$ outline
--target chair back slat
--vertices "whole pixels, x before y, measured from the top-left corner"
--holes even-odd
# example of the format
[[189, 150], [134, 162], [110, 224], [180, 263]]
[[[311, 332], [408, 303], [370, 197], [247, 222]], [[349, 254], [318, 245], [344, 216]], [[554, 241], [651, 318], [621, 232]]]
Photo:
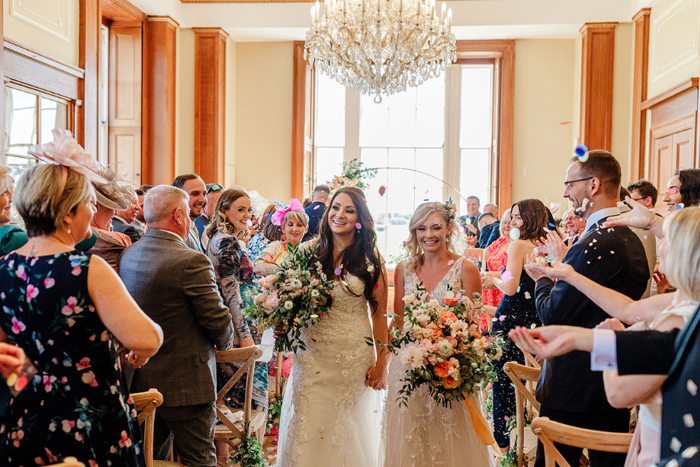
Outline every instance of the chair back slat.
[[152, 388], [147, 391], [140, 393], [132, 393], [131, 396], [138, 414], [139, 423], [142, 427], [144, 450], [144, 454], [146, 461], [146, 467], [153, 467], [153, 442], [155, 418], [156, 408], [160, 406], [163, 402], [163, 395], [157, 390]]
[[545, 465], [553, 465], [557, 464], [563, 467], [571, 467], [553, 444], [556, 443], [598, 451], [620, 453], [628, 453], [633, 434], [625, 433], [601, 431], [580, 428], [567, 425], [553, 421], [546, 417], [539, 417], [532, 421], [532, 429], [542, 443], [545, 449], [545, 455], [548, 460]]
[[529, 390], [522, 382], [522, 380], [529, 381], [537, 381], [540, 375], [541, 369], [521, 365], [515, 362], [509, 362], [504, 365], [504, 371], [509, 377], [513, 383], [517, 391], [521, 393], [532, 405], [536, 411], [540, 411], [540, 404], [536, 399], [534, 393]]

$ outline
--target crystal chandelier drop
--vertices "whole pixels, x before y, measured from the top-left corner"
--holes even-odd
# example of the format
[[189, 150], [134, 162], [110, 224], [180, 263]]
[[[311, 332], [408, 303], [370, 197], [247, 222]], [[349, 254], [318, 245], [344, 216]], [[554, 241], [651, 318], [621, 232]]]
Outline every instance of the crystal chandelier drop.
[[418, 86], [431, 77], [436, 77], [456, 60], [456, 40], [451, 31], [452, 11], [447, 9], [443, 1], [440, 16], [435, 10], [435, 0], [326, 0], [325, 13], [322, 17], [318, 0], [311, 9], [312, 25], [306, 36], [304, 55], [309, 64], [345, 86], [375, 97], [375, 102], [381, 102], [382, 97], [406, 90], [407, 86]]

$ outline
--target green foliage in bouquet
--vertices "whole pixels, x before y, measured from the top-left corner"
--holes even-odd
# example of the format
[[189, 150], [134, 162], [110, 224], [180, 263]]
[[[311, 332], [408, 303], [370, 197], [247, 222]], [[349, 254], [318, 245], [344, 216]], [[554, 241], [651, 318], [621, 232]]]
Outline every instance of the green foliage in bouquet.
[[297, 247], [291, 247], [282, 264], [269, 275], [259, 281], [259, 293], [253, 297], [254, 304], [244, 310], [249, 319], [257, 319], [267, 326], [280, 326], [285, 328], [285, 334], [277, 337], [275, 344], [275, 351], [289, 351], [306, 350], [306, 345], [301, 336], [302, 330], [315, 324], [327, 313], [327, 306], [330, 302], [334, 283], [328, 280], [310, 248]]
[[[256, 437], [246, 434], [241, 443], [231, 455], [229, 461], [230, 465], [237, 465], [240, 467], [267, 467], [268, 463], [263, 454], [263, 449]], [[249, 424], [246, 424], [244, 432], [249, 433]]]
[[273, 399], [270, 401], [268, 413], [267, 426], [268, 431], [274, 426], [278, 426], [280, 420], [283, 401], [284, 389], [284, 378], [280, 385], [280, 393], [275, 395]]
[[353, 159], [349, 162], [343, 162], [343, 174], [334, 176], [334, 179], [327, 181], [329, 187], [335, 190], [343, 186], [355, 186], [363, 190], [368, 188], [366, 180], [373, 178], [377, 175], [378, 169], [362, 169], [362, 163], [355, 159]]
[[452, 401], [462, 401], [494, 380], [494, 373], [491, 361], [501, 358], [502, 338], [482, 335], [479, 326], [483, 307], [480, 294], [475, 294], [471, 299], [461, 292], [448, 291], [442, 301], [428, 299], [429, 295], [421, 285], [416, 293], [403, 298], [405, 304], [404, 329], [393, 328], [389, 350], [395, 353], [406, 369], [403, 388], [399, 392], [398, 403], [407, 406], [408, 399], [420, 386], [426, 385], [434, 401], [450, 407]]

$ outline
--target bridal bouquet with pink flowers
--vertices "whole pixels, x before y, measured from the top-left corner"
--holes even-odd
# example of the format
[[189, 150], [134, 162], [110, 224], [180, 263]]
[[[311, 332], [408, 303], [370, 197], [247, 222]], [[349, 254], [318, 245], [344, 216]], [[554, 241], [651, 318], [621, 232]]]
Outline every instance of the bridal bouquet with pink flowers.
[[501, 357], [502, 339], [481, 334], [479, 326], [483, 309], [480, 293], [470, 298], [459, 292], [448, 291], [442, 301], [431, 299], [426, 291], [421, 288], [418, 293], [404, 297], [405, 312], [403, 329], [393, 329], [391, 349], [406, 369], [403, 388], [399, 392], [398, 402], [405, 405], [411, 395], [419, 386], [426, 385], [435, 402], [448, 406], [453, 401], [462, 401], [493, 380], [493, 368], [490, 361]]
[[259, 280], [259, 293], [253, 296], [254, 304], [245, 309], [245, 314], [252, 319], [257, 319], [267, 326], [281, 326], [286, 330], [285, 334], [277, 337], [274, 350], [295, 352], [299, 349], [305, 350], [306, 346], [301, 336], [302, 329], [312, 326], [322, 319], [330, 302], [334, 283], [328, 280], [310, 248], [290, 247], [289, 252], [278, 268], [271, 274]]

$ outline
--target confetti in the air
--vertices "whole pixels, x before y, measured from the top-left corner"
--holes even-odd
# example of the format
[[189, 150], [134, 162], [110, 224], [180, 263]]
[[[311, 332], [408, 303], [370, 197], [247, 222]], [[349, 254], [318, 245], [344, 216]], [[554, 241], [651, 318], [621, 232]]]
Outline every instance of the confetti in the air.
[[516, 241], [520, 238], [520, 230], [516, 227], [511, 227], [509, 234], [511, 240]]
[[455, 261], [453, 260], [449, 260], [447, 264], [449, 266], [453, 265]]
[[512, 279], [512, 274], [507, 270], [502, 273], [501, 278], [502, 281], [506, 282]]
[[577, 146], [574, 151], [575, 154], [578, 158], [580, 162], [584, 163], [588, 160], [589, 154], [588, 148], [584, 145], [580, 144], [582, 145], [577, 145]]
[[683, 416], [683, 420], [686, 427], [690, 428], [694, 427], [694, 420], [692, 414], [688, 413]]
[[386, 192], [387, 187], [383, 185], [379, 187], [378, 191], [380, 196], [384, 196], [384, 195]]
[[525, 298], [529, 300], [530, 298], [531, 300], [531, 296], [530, 293], [526, 291], [524, 294]]
[[684, 204], [683, 203], [679, 203], [676, 208], [678, 210], [680, 210], [684, 208]]
[[252, 220], [248, 219], [246, 223], [249, 227], [253, 225], [253, 224]]
[[361, 228], [362, 230], [362, 224], [358, 222], [358, 223], [355, 224], [356, 229], [360, 230]]
[[697, 395], [698, 387], [694, 381], [688, 378], [686, 386], [688, 391], [692, 396], [696, 396]]
[[322, 206], [318, 205], [314, 207], [313, 210], [316, 210], [320, 208]]

